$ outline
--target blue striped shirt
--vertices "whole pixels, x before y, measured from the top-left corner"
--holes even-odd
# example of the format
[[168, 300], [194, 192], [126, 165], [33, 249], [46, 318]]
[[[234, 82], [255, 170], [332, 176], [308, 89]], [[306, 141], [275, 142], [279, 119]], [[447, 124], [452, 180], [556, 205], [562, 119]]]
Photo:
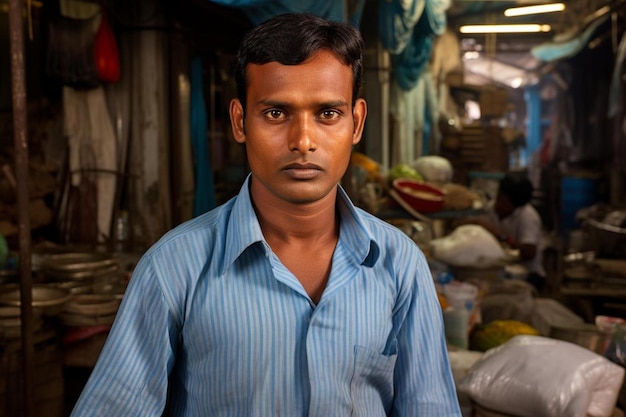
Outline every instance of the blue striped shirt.
[[295, 276], [284, 267], [266, 243], [251, 204], [247, 180], [237, 198], [172, 230], [145, 253], [135, 269], [114, 324], [92, 374], [71, 416], [160, 416], [166, 406], [172, 416], [244, 416], [310, 416], [329, 417], [352, 416], [460, 416], [445, 343], [441, 313], [425, 258], [414, 243], [398, 229], [353, 206], [339, 187], [340, 232], [328, 284], [318, 304], [313, 303]]

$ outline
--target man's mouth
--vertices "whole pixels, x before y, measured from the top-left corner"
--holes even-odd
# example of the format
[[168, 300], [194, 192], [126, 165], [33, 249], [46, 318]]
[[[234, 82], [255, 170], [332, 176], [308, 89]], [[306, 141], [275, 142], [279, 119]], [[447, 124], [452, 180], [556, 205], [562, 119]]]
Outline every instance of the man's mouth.
[[287, 175], [295, 179], [301, 180], [305, 180], [312, 179], [322, 174], [323, 172], [322, 168], [318, 165], [310, 163], [293, 163], [284, 167], [283, 170]]

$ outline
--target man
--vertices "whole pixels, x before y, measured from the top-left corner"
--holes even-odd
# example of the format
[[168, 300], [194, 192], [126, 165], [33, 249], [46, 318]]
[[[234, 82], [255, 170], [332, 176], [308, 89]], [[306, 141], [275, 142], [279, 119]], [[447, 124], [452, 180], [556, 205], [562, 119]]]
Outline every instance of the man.
[[402, 232], [354, 207], [338, 184], [348, 165], [352, 146], [361, 139], [366, 113], [366, 101], [357, 97], [362, 75], [362, 41], [357, 29], [303, 14], [278, 16], [252, 30], [243, 41], [235, 66], [239, 97], [229, 105], [234, 139], [245, 144], [251, 171], [238, 196], [223, 205], [170, 231], [145, 254], [137, 266], [104, 349], [72, 416], [159, 416], [169, 400], [168, 409], [175, 416], [417, 416], [460, 416], [448, 362], [440, 310], [427, 264], [416, 246]]
[[474, 217], [457, 221], [456, 225], [471, 223], [480, 225], [509, 247], [519, 251], [519, 259], [528, 272], [526, 279], [540, 293], [545, 285], [545, 271], [543, 266], [542, 227], [542, 221], [537, 211], [530, 203], [533, 191], [533, 186], [527, 176], [517, 173], [508, 173], [500, 181], [496, 198], [493, 205], [489, 207], [484, 216]]
[[541, 239], [542, 235], [542, 221], [537, 211], [530, 203], [533, 191], [533, 186], [529, 179], [523, 175], [508, 174], [500, 182], [497, 196], [494, 205], [495, 225], [491, 232], [502, 241], [508, 244], [511, 248], [519, 250], [520, 260], [528, 271], [527, 280], [540, 292], [545, 284], [545, 273], [543, 262]]

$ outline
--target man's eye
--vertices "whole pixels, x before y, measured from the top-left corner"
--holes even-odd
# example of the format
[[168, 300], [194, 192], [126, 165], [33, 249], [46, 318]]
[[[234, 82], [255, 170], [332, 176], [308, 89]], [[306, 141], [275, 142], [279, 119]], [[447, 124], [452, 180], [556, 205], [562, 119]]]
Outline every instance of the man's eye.
[[271, 119], [280, 119], [285, 117], [284, 112], [280, 110], [272, 109], [273, 110], [269, 110], [266, 112], [266, 116]]
[[330, 120], [338, 118], [340, 115], [340, 113], [338, 111], [334, 110], [325, 110], [321, 113], [320, 118], [326, 120]]

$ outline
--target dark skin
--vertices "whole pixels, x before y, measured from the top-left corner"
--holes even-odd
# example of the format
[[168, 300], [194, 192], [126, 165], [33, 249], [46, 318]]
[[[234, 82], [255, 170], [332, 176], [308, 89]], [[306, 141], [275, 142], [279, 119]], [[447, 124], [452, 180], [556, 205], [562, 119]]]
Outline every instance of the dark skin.
[[287, 66], [272, 62], [262, 65], [251, 64], [247, 70], [248, 84], [246, 113], [237, 98], [231, 102], [230, 111], [233, 133], [237, 142], [246, 144], [248, 158], [252, 173], [251, 194], [260, 225], [267, 242], [279, 259], [297, 278], [313, 302], [317, 304], [323, 295], [332, 267], [332, 259], [339, 235], [339, 219], [336, 211], [337, 185], [347, 169], [353, 146], [360, 141], [368, 108], [362, 98], [352, 104], [352, 69], [331, 52], [322, 49], [301, 64]]

